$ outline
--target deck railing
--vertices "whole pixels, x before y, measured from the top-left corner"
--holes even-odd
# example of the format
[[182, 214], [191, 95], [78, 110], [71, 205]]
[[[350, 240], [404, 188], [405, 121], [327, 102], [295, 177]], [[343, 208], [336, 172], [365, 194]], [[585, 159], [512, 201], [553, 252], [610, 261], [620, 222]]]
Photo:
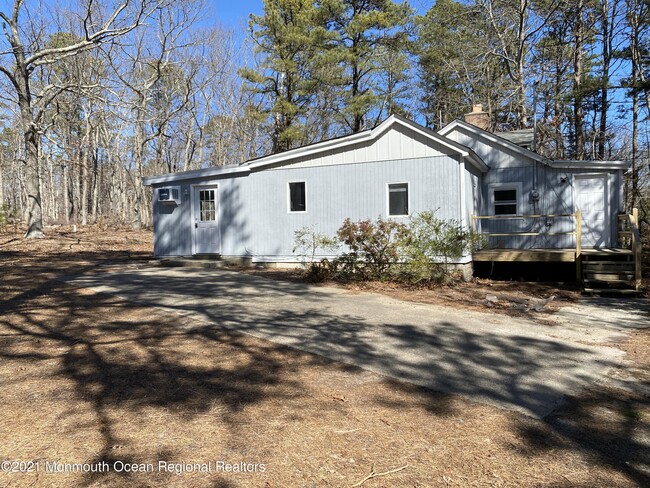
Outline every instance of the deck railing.
[[[582, 251], [581, 243], [582, 233], [582, 217], [580, 209], [572, 214], [549, 214], [502, 216], [477, 216], [473, 215], [470, 217], [471, 229], [481, 235], [487, 237], [539, 236], [568, 235], [575, 235], [575, 242], [576, 270], [579, 277], [581, 273], [580, 258]], [[574, 219], [575, 225], [574, 230], [565, 232], [479, 232], [476, 228], [476, 223], [481, 220], [497, 220], [543, 218], [558, 218], [561, 217], [570, 217]], [[634, 263], [635, 286], [637, 290], [641, 287], [642, 245], [639, 228], [639, 212], [637, 208], [633, 208], [631, 213], [618, 214], [619, 224], [626, 226], [628, 230], [618, 230], [619, 245], [632, 251]]]
[[639, 227], [639, 213], [638, 208], [633, 208], [630, 214], [625, 213], [618, 215], [619, 225], [627, 226], [628, 230], [619, 230], [618, 233], [619, 244], [632, 250], [635, 266], [635, 284], [637, 291], [641, 286], [642, 251], [642, 245]]
[[[575, 236], [575, 245], [576, 259], [580, 256], [582, 251], [581, 246], [581, 211], [578, 209], [575, 213], [567, 214], [544, 214], [522, 215], [494, 216], [478, 216], [470, 215], [471, 230], [485, 237], [503, 237], [526, 236], [548, 236], [571, 235]], [[556, 218], [564, 218], [574, 218], [575, 224], [574, 230], [562, 232], [478, 232], [476, 226], [477, 221], [484, 220], [497, 220], [526, 219], [539, 218], [543, 219]]]

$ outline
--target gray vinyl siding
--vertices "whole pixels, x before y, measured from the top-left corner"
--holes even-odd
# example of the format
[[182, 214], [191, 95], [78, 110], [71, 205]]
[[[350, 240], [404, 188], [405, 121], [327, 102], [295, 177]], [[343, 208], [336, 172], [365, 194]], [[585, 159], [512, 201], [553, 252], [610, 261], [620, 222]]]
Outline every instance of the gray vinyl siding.
[[[345, 219], [359, 220], [386, 217], [388, 200], [387, 185], [391, 183], [409, 183], [409, 214], [432, 209], [440, 219], [461, 219], [461, 203], [458, 192], [460, 181], [459, 161], [449, 156], [431, 157], [314, 167], [290, 167], [264, 170], [242, 177], [215, 179], [209, 181], [189, 180], [181, 183], [182, 202], [179, 207], [165, 207], [156, 202], [154, 216], [155, 256], [192, 255], [192, 224], [190, 193], [190, 185], [218, 184], [218, 211], [221, 234], [221, 254], [225, 256], [253, 256], [254, 260], [289, 261], [297, 259], [293, 252], [295, 231], [306, 226], [329, 235], [334, 235]], [[304, 181], [306, 185], [306, 213], [288, 213], [288, 185], [289, 181]], [[406, 217], [391, 217], [398, 221], [407, 221]]]
[[[325, 166], [278, 169], [252, 174], [247, 181], [249, 191], [256, 196], [251, 217], [255, 230], [251, 242], [251, 254], [268, 260], [293, 258], [294, 232], [303, 227], [309, 227], [328, 235], [334, 235], [347, 217], [354, 221], [387, 217], [388, 183], [409, 183], [409, 213], [413, 213], [425, 210], [437, 210], [437, 214], [443, 218], [460, 218], [459, 199], [448, 199], [446, 187], [458, 187], [458, 162], [446, 156], [437, 157], [339, 165], [335, 168]], [[304, 181], [306, 186], [306, 213], [288, 213], [287, 184], [291, 181]], [[236, 248], [225, 248], [222, 253], [237, 255], [242, 251]], [[406, 221], [406, 217], [391, 217], [398, 221]]]
[[187, 255], [191, 254], [190, 228], [191, 222], [189, 191], [189, 185], [185, 184], [175, 185], [181, 188], [181, 204], [177, 206], [173, 205], [164, 204], [157, 201], [157, 193], [154, 188], [153, 195], [153, 204], [154, 210], [153, 215], [154, 237], [154, 256], [161, 256]]
[[[537, 162], [537, 190], [540, 194], [540, 200], [535, 203], [530, 198], [530, 193], [534, 188], [534, 179], [535, 166], [532, 162], [528, 165], [524, 164], [519, 167], [508, 166], [502, 169], [492, 169], [484, 176], [483, 189], [485, 197], [482, 211], [484, 215], [492, 215], [490, 191], [493, 183], [521, 183], [522, 191], [519, 200], [519, 214], [528, 215], [540, 215], [575, 214], [573, 187], [573, 175], [608, 173], [609, 200], [608, 205], [610, 216], [610, 245], [616, 245], [617, 212], [621, 205], [620, 199], [621, 187], [619, 171], [602, 171], [552, 168]], [[500, 220], [482, 220], [481, 224], [483, 232], [498, 233], [523, 232], [538, 232], [544, 235], [532, 236], [494, 237], [489, 238], [489, 247], [501, 247], [518, 249], [539, 248], [575, 248], [575, 237], [571, 235], [547, 235], [547, 233], [570, 232], [575, 231], [575, 219], [571, 217], [553, 217]], [[566, 177], [566, 183], [561, 183], [561, 177]]]
[[[487, 139], [479, 138], [460, 129], [447, 135], [452, 139], [471, 148], [490, 166], [490, 170], [482, 177], [482, 202], [479, 207], [481, 215], [493, 215], [491, 192], [494, 184], [517, 183], [521, 185], [518, 210], [519, 215], [551, 215], [575, 213], [573, 186], [573, 176], [581, 174], [608, 173], [608, 178], [610, 221], [610, 245], [616, 245], [617, 214], [622, 208], [622, 183], [619, 170], [602, 171], [591, 169], [564, 169], [552, 168], [510, 148], [495, 144]], [[554, 217], [548, 218], [508, 219], [500, 220], [483, 220], [477, 225], [485, 233], [509, 233], [520, 232], [543, 233], [537, 236], [490, 237], [487, 242], [487, 247], [501, 247], [518, 249], [537, 248], [575, 248], [575, 237], [571, 235], [547, 235], [550, 233], [571, 232], [575, 231], [575, 219], [571, 217]], [[540, 194], [539, 201], [535, 202], [529, 197], [535, 188]], [[566, 183], [559, 182], [562, 176], [566, 177]]]

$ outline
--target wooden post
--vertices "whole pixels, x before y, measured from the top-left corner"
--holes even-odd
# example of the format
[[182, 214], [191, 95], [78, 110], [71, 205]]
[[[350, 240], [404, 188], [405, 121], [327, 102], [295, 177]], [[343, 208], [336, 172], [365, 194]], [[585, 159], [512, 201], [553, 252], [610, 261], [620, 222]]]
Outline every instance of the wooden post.
[[581, 245], [581, 210], [577, 209], [575, 214], [576, 228], [575, 232], [576, 244], [576, 255], [575, 259], [576, 263], [576, 281], [581, 284], [582, 280], [582, 268]]
[[635, 266], [635, 287], [638, 291], [641, 286], [642, 251], [642, 245], [640, 237], [639, 220], [639, 215], [638, 208], [633, 208], [630, 216], [630, 221], [632, 234], [631, 241], [632, 248]]

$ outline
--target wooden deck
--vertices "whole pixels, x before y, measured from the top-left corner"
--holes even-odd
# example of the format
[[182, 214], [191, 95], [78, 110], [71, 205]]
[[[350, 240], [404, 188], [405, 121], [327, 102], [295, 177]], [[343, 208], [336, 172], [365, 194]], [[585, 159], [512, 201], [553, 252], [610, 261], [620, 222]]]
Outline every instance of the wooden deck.
[[[569, 248], [567, 249], [486, 249], [473, 252], [473, 260], [479, 262], [489, 261], [502, 262], [576, 262], [576, 248]], [[583, 255], [592, 257], [599, 256], [610, 258], [616, 256], [632, 256], [633, 252], [629, 249], [613, 248], [606, 248], [588, 249], [583, 248], [581, 251]]]
[[[483, 237], [558, 235], [572, 235], [576, 244], [575, 248], [555, 249], [485, 249], [474, 252], [472, 256], [474, 262], [538, 262], [575, 263], [576, 281], [581, 282], [586, 290], [612, 292], [611, 283], [630, 285], [636, 293], [641, 289], [642, 262], [642, 246], [639, 229], [639, 213], [637, 208], [633, 208], [631, 213], [620, 213], [617, 217], [618, 224], [616, 241], [620, 248], [582, 248], [582, 214], [580, 208], [573, 214], [541, 215], [512, 215], [471, 216], [471, 229]], [[571, 217], [574, 222], [574, 230], [566, 232], [524, 232], [496, 233], [482, 232], [476, 228], [476, 224], [484, 220], [490, 220], [538, 218], [554, 218], [556, 217]]]

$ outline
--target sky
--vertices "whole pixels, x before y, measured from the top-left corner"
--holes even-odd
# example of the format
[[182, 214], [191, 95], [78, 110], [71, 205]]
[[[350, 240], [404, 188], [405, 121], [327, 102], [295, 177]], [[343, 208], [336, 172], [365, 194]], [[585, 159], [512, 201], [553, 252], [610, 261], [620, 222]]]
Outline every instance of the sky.
[[263, 0], [212, 0], [213, 8], [213, 14], [222, 24], [234, 27], [238, 26], [243, 22], [247, 22], [248, 18], [251, 13], [259, 15], [263, 12]]
[[[263, 14], [263, 0], [209, 0], [213, 6], [211, 15], [214, 15], [217, 22], [226, 26], [235, 27], [246, 24], [251, 13], [258, 15]], [[434, 0], [411, 0], [409, 3], [418, 13], [423, 14], [434, 3]], [[397, 0], [397, 4], [402, 2]]]

